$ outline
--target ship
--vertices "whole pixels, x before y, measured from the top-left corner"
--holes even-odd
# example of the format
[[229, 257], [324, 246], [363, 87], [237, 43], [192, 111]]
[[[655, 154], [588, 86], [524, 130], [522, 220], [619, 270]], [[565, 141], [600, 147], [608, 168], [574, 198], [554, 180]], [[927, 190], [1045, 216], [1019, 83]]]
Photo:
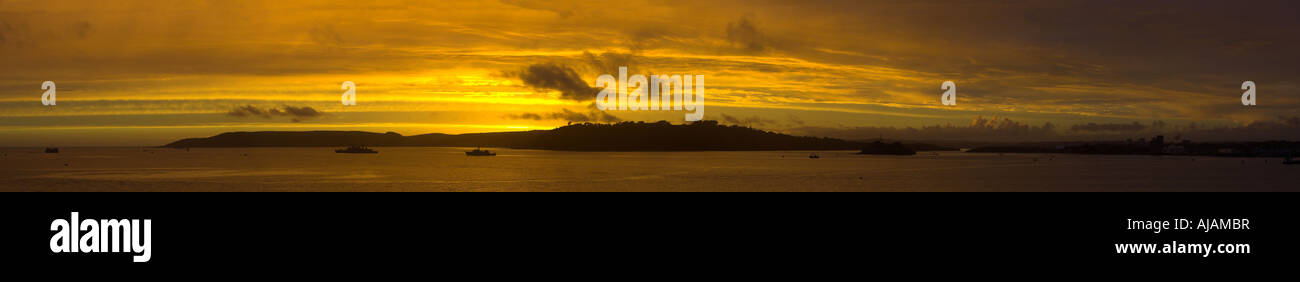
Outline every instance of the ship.
[[335, 150], [336, 153], [361, 154], [377, 154], [378, 152], [374, 150], [364, 146], [349, 146], [348, 148]]
[[51, 148], [46, 148], [44, 149], [44, 153], [59, 153], [59, 149], [58, 148], [54, 148], [50, 147]]
[[471, 151], [467, 151], [464, 153], [468, 156], [496, 156], [496, 153], [488, 150], [481, 150], [481, 148], [477, 148]]
[[820, 156], [814, 153], [809, 156], [810, 159], [819, 159], [820, 157]]
[[1293, 165], [1300, 164], [1300, 160], [1293, 159], [1293, 158], [1289, 156], [1285, 158], [1285, 159], [1283, 162], [1284, 165]]

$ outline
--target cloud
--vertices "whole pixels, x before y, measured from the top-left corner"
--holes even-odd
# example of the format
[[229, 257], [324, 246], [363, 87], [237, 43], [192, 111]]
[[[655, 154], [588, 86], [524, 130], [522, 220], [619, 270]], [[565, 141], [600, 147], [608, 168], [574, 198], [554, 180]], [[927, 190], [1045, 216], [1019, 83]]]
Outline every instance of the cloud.
[[536, 113], [524, 113], [513, 115], [507, 115], [506, 117], [511, 119], [534, 120], [562, 120], [572, 122], [586, 122], [609, 123], [620, 122], [622, 119], [595, 108], [595, 103], [588, 106], [585, 112], [578, 112], [567, 109], [563, 109], [559, 112], [545, 113], [540, 114]]
[[4, 47], [6, 43], [17, 45], [21, 45], [25, 36], [28, 32], [26, 23], [20, 19], [12, 23], [8, 20], [0, 20], [0, 47]]
[[507, 73], [507, 75], [518, 78], [526, 85], [532, 87], [537, 90], [555, 90], [561, 93], [561, 98], [570, 100], [581, 101], [593, 100], [600, 89], [590, 86], [584, 81], [574, 69], [566, 65], [554, 63], [544, 63], [542, 64], [533, 64], [517, 72]]
[[567, 109], [562, 109], [562, 112], [551, 114], [551, 118], [574, 122], [618, 122], [622, 120], [602, 111], [575, 112]]
[[247, 106], [238, 107], [229, 111], [227, 114], [228, 116], [237, 117], [254, 117], [271, 118], [271, 115], [266, 111], [251, 105], [245, 105]]
[[777, 123], [773, 120], [763, 119], [756, 115], [749, 117], [740, 118], [722, 113], [720, 115], [721, 121], [725, 123], [730, 124], [745, 126], [762, 126]]
[[969, 127], [974, 128], [980, 128], [994, 130], [1018, 130], [1028, 128], [1029, 125], [1018, 122], [1008, 118], [1004, 118], [994, 117], [990, 119], [986, 119], [981, 116], [973, 120]]
[[78, 21], [72, 28], [73, 32], [77, 38], [82, 39], [86, 38], [92, 34], [93, 30], [91, 23], [87, 21]]
[[[1133, 132], [1145, 130], [1149, 127], [1140, 123], [1140, 122], [1135, 121], [1129, 124], [1119, 123], [1111, 123], [1099, 124], [1095, 123], [1079, 124], [1071, 126], [1070, 131], [1073, 132]], [[1160, 123], [1163, 128], [1163, 122], [1157, 121], [1159, 123]]]
[[796, 116], [792, 114], [787, 114], [787, 123], [793, 126], [801, 126], [805, 125], [805, 122], [797, 116]]
[[1154, 129], [1162, 129], [1166, 127], [1167, 125], [1167, 123], [1163, 121], [1159, 120], [1157, 120], [1152, 122], [1151, 127]]
[[301, 120], [319, 117], [324, 114], [311, 107], [306, 106], [298, 107], [284, 105], [279, 108], [262, 109], [252, 105], [245, 106], [237, 107], [227, 112], [227, 116], [242, 118], [257, 117], [268, 119], [275, 117], [290, 117], [292, 122], [300, 122]]
[[510, 118], [515, 119], [539, 120], [542, 120], [547, 119], [538, 114], [534, 113], [522, 113], [524, 114], [513, 115], [509, 115]]
[[297, 118], [313, 118], [318, 117], [322, 115], [322, 113], [308, 106], [298, 107], [288, 106], [286, 105], [279, 109], [271, 109], [267, 111], [272, 115], [281, 116], [291, 116]]
[[335, 48], [340, 47], [345, 43], [343, 36], [336, 31], [332, 25], [319, 24], [319, 25], [313, 26], [309, 32], [310, 39], [314, 42], [321, 45]]
[[737, 22], [728, 23], [726, 30], [727, 40], [735, 46], [751, 52], [760, 52], [768, 49], [768, 40], [764, 33], [759, 28], [757, 24], [750, 15], [742, 16]]
[[588, 66], [594, 71], [601, 74], [606, 74], [617, 75], [619, 67], [629, 67], [628, 72], [631, 74], [636, 73], [632, 68], [636, 60], [636, 55], [631, 53], [604, 52], [598, 55], [592, 53], [588, 51], [583, 51], [583, 57]]

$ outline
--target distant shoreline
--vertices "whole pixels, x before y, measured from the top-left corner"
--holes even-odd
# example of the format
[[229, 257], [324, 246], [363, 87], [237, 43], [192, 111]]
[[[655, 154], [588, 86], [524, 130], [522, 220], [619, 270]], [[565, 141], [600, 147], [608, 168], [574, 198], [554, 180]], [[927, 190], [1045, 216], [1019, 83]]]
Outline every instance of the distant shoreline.
[[1156, 136], [1149, 141], [1140, 139], [1136, 140], [1092, 142], [1073, 142], [1031, 143], [1003, 146], [990, 146], [975, 148], [966, 152], [975, 153], [1023, 153], [1056, 154], [1115, 155], [1194, 156], [1235, 157], [1265, 157], [1270, 158], [1293, 157], [1300, 153], [1300, 142], [1286, 141], [1232, 142], [1193, 142], [1189, 140], [1181, 140], [1177, 142], [1165, 142], [1164, 136]]
[[[454, 135], [444, 134], [429, 134], [406, 136], [393, 132], [381, 133], [354, 131], [285, 131], [231, 132], [203, 138], [188, 138], [164, 145], [159, 148], [237, 148], [260, 147], [343, 147], [357, 145], [381, 147], [483, 147], [569, 151], [622, 152], [635, 151], [762, 151], [801, 150], [825, 151], [836, 150], [860, 150], [867, 147], [869, 143], [822, 137], [794, 136], [745, 127], [720, 125], [715, 121], [702, 121], [689, 124], [675, 125], [663, 121], [655, 123], [627, 122], [612, 124], [575, 124], [554, 129], [512, 132], [476, 133]], [[906, 144], [919, 151], [955, 151], [958, 149], [926, 144]]]
[[[662, 121], [653, 123], [639, 122], [627, 122], [612, 124], [575, 124], [550, 130], [457, 134], [429, 134], [406, 136], [393, 132], [381, 133], [354, 131], [283, 131], [231, 132], [203, 138], [190, 138], [176, 141], [156, 148], [265, 148], [288, 147], [343, 147], [357, 145], [380, 147], [480, 147], [586, 152], [657, 152], [676, 151], [687, 152], [720, 151], [848, 151], [870, 149], [875, 141], [855, 141], [824, 137], [794, 136], [745, 127], [719, 125], [715, 120], [675, 125]], [[1074, 142], [1048, 142], [995, 145], [972, 148], [964, 152], [974, 153], [1096, 154], [1101, 155], [1165, 155], [1243, 157], [1282, 157], [1295, 156], [1300, 150], [1300, 142], [1280, 141], [1199, 143], [1183, 140], [1166, 143], [1163, 136], [1157, 136], [1149, 140]], [[901, 147], [915, 151], [957, 151], [960, 149], [924, 143], [900, 143]]]

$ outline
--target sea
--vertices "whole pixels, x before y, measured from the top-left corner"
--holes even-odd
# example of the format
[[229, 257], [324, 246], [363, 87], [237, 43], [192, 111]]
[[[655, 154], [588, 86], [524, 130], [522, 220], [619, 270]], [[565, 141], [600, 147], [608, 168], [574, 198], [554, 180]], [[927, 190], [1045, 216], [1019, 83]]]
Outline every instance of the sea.
[[965, 153], [957, 151], [921, 152], [913, 156], [858, 155], [853, 151], [715, 151], [693, 152], [584, 152], [483, 148], [499, 152], [496, 156], [465, 156], [466, 148], [430, 147], [375, 147], [379, 154], [338, 154], [334, 148], [314, 147], [306, 148], [201, 148], [189, 149], [143, 148], [63, 148], [59, 153], [47, 154], [40, 148], [0, 148], [0, 191], [495, 191], [876, 191], [1299, 191], [1300, 165], [1283, 165], [1281, 159], [1172, 156]]

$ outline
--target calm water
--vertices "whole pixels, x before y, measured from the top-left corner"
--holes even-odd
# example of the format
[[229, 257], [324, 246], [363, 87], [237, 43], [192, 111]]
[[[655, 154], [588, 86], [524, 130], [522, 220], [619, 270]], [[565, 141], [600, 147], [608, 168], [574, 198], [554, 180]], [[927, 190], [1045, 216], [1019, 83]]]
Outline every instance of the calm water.
[[65, 148], [61, 154], [43, 154], [40, 149], [0, 149], [0, 190], [77, 191], [588, 191], [1297, 191], [1300, 166], [1282, 166], [1279, 160], [1195, 157], [1110, 156], [1057, 155], [1027, 154], [922, 153], [915, 156], [861, 156], [847, 152], [819, 152], [821, 159], [809, 159], [807, 151], [721, 152], [568, 152], [502, 149], [497, 157], [466, 157], [462, 152], [467, 148], [380, 148], [380, 154], [335, 154], [332, 148], [254, 148], [185, 150], [128, 148]]

